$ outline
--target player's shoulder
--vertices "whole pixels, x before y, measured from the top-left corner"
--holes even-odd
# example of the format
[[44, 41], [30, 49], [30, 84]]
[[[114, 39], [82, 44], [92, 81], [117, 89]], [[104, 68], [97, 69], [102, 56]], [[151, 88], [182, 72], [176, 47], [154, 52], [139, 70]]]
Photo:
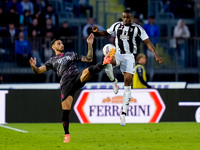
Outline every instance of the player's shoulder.
[[81, 55], [76, 52], [72, 51], [70, 52], [66, 52], [66, 55], [71, 57], [75, 57]]
[[132, 22], [131, 25], [131, 26], [141, 28], [143, 29], [144, 28], [140, 25]]
[[122, 23], [124, 22], [120, 21], [118, 21], [112, 24], [116, 26], [117, 25], [123, 24]]
[[75, 53], [74, 51], [69, 51], [71, 52], [65, 52], [64, 55], [71, 55]]
[[145, 67], [143, 65], [139, 64], [137, 64], [136, 67], [138, 69], [143, 69]]
[[137, 28], [140, 32], [145, 32], [145, 30], [141, 25], [134, 23], [132, 25]]

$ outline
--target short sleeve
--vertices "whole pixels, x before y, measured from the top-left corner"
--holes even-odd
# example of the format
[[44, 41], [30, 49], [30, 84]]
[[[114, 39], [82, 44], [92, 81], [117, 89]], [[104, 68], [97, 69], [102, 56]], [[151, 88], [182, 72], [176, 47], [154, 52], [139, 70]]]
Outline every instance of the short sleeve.
[[52, 60], [52, 58], [50, 58], [44, 65], [46, 66], [47, 70], [53, 69]]
[[144, 29], [140, 26], [138, 26], [138, 31], [139, 29], [138, 34], [139, 36], [143, 41], [149, 38], [149, 37]]
[[77, 53], [74, 53], [74, 60], [77, 61], [81, 61], [81, 55]]
[[115, 31], [116, 26], [117, 27], [118, 24], [119, 26], [120, 22], [117, 22], [112, 25], [111, 26], [111, 27], [107, 29], [107, 31], [109, 34], [113, 34]]

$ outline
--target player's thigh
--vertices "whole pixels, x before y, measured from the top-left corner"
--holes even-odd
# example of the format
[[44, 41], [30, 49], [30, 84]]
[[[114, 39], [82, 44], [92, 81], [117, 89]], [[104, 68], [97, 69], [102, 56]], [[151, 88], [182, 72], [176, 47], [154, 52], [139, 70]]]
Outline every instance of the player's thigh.
[[70, 110], [71, 109], [72, 101], [73, 103], [73, 98], [70, 94], [64, 101], [63, 100], [61, 104], [62, 106], [62, 110]]
[[120, 69], [122, 73], [128, 72], [126, 73], [134, 74], [135, 62], [134, 56], [132, 54], [130, 55], [131, 54], [127, 55], [125, 54], [124, 53], [123, 58], [120, 64]]
[[80, 79], [81, 83], [86, 82], [90, 80], [92, 76], [90, 72], [89, 73], [89, 68], [85, 68], [87, 69], [84, 69], [81, 75]]
[[123, 55], [118, 53], [115, 53], [115, 56], [113, 61], [111, 62], [113, 66], [118, 67], [116, 66], [120, 66], [120, 65], [123, 60]]

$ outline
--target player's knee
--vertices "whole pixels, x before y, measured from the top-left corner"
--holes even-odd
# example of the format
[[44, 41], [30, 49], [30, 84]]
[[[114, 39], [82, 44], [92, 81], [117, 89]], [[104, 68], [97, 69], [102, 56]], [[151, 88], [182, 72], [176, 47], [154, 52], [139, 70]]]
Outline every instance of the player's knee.
[[132, 82], [132, 80], [128, 80], [124, 81], [125, 86], [131, 86]]

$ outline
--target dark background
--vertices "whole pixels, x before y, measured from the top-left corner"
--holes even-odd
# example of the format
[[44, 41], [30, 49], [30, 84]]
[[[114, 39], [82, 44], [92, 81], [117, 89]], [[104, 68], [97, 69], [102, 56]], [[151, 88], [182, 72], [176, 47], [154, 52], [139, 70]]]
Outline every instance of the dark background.
[[[60, 89], [56, 90], [9, 90], [9, 92], [6, 96], [6, 122], [10, 123], [27, 122], [25, 123], [38, 122], [61, 122], [62, 110], [61, 111]], [[159, 122], [176, 122], [195, 121], [195, 113], [198, 106], [178, 106], [178, 102], [190, 102], [188, 101], [195, 102], [200, 102], [200, 94], [199, 89], [159, 89], [160, 96], [161, 96], [166, 106], [165, 112]], [[74, 111], [73, 106], [81, 91], [82, 90], [78, 90], [75, 94], [75, 96], [70, 114], [70, 121], [73, 122], [79, 122], [79, 121]]]

